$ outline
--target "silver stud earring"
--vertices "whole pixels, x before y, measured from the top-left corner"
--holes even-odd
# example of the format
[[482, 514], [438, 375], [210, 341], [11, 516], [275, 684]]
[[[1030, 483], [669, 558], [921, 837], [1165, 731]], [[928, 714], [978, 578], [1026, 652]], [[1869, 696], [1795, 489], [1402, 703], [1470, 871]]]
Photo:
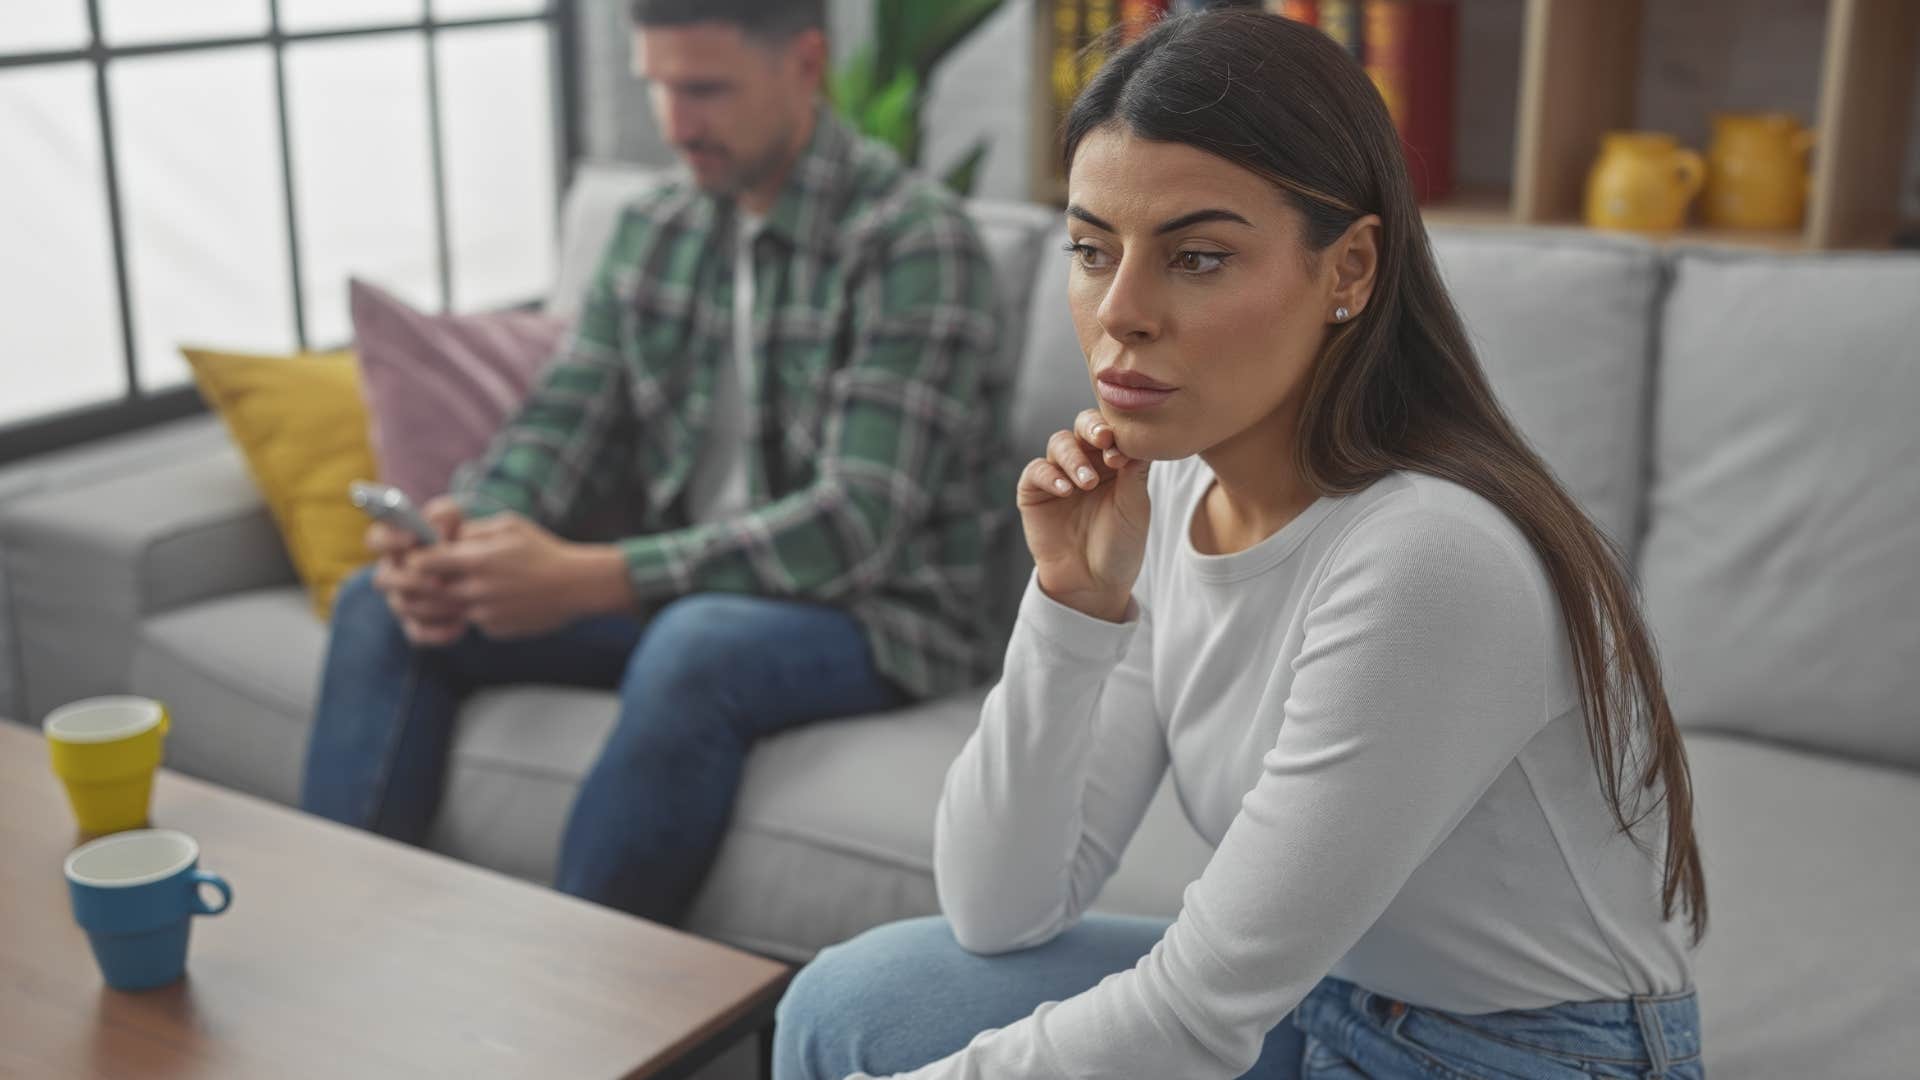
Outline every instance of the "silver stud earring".
[[1342, 322], [1346, 321], [1350, 316], [1349, 310], [1344, 306], [1336, 309], [1334, 316], [1335, 321]]

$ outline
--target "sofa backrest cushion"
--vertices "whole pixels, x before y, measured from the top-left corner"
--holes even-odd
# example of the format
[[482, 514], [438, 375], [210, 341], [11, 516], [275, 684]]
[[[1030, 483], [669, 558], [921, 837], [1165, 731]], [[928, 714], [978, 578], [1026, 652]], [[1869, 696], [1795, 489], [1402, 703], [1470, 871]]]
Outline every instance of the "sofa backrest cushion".
[[1590, 517], [1631, 556], [1641, 527], [1645, 493], [1647, 394], [1655, 320], [1663, 282], [1660, 255], [1643, 242], [1579, 235], [1439, 230], [1431, 234], [1441, 272], [1497, 397], [1516, 425]]
[[555, 279], [543, 309], [550, 315], [575, 319], [624, 209], [670, 176], [665, 170], [626, 162], [585, 160], [578, 162], [562, 203]]
[[1843, 754], [1920, 768], [1920, 419], [1920, 258], [1908, 255], [1757, 256], [1698, 253], [1680, 256], [1666, 310], [1656, 393], [1653, 488], [1641, 569], [1646, 606], [1665, 660], [1670, 697], [1682, 725], [1750, 734]]

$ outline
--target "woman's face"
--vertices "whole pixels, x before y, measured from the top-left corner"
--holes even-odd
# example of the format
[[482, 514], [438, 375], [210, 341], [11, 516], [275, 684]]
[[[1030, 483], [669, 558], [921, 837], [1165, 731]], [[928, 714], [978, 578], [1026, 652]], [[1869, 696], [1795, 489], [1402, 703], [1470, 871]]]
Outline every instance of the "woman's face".
[[1266, 422], [1285, 422], [1296, 415], [1310, 367], [1327, 335], [1341, 292], [1340, 276], [1303, 244], [1304, 220], [1274, 184], [1245, 169], [1187, 145], [1143, 140], [1110, 123], [1083, 138], [1072, 161], [1068, 215], [1072, 245], [1069, 296], [1077, 333], [1105, 416], [1125, 454], [1136, 459], [1171, 460], [1207, 452]]

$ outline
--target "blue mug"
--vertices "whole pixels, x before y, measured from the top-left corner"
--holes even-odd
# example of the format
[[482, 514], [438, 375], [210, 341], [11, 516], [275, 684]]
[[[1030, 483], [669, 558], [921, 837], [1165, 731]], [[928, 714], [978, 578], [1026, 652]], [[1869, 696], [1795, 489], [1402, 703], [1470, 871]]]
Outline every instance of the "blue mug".
[[[177, 981], [184, 975], [191, 920], [194, 915], [219, 915], [232, 903], [231, 887], [220, 876], [198, 869], [199, 847], [191, 837], [175, 830], [151, 829], [118, 833], [83, 845], [69, 855], [64, 867], [76, 920], [88, 935], [93, 952], [108, 986], [127, 991], [151, 989]], [[209, 905], [200, 893], [203, 885], [219, 892], [219, 906]]]

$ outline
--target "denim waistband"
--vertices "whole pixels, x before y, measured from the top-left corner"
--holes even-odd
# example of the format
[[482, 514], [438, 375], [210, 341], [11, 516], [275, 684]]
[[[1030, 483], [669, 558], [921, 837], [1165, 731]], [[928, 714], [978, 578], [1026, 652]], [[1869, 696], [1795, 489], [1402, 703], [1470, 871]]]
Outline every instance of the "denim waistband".
[[1697, 1061], [1702, 1049], [1696, 994], [1691, 989], [1670, 994], [1638, 996], [1623, 999], [1564, 1003], [1544, 1008], [1480, 1014], [1461, 1014], [1409, 1005], [1335, 978], [1326, 978], [1309, 996], [1303, 1007], [1317, 997], [1353, 1010], [1397, 1031], [1411, 1022], [1441, 1041], [1478, 1039], [1549, 1056], [1638, 1067], [1649, 1076], [1661, 1076], [1671, 1067]]

